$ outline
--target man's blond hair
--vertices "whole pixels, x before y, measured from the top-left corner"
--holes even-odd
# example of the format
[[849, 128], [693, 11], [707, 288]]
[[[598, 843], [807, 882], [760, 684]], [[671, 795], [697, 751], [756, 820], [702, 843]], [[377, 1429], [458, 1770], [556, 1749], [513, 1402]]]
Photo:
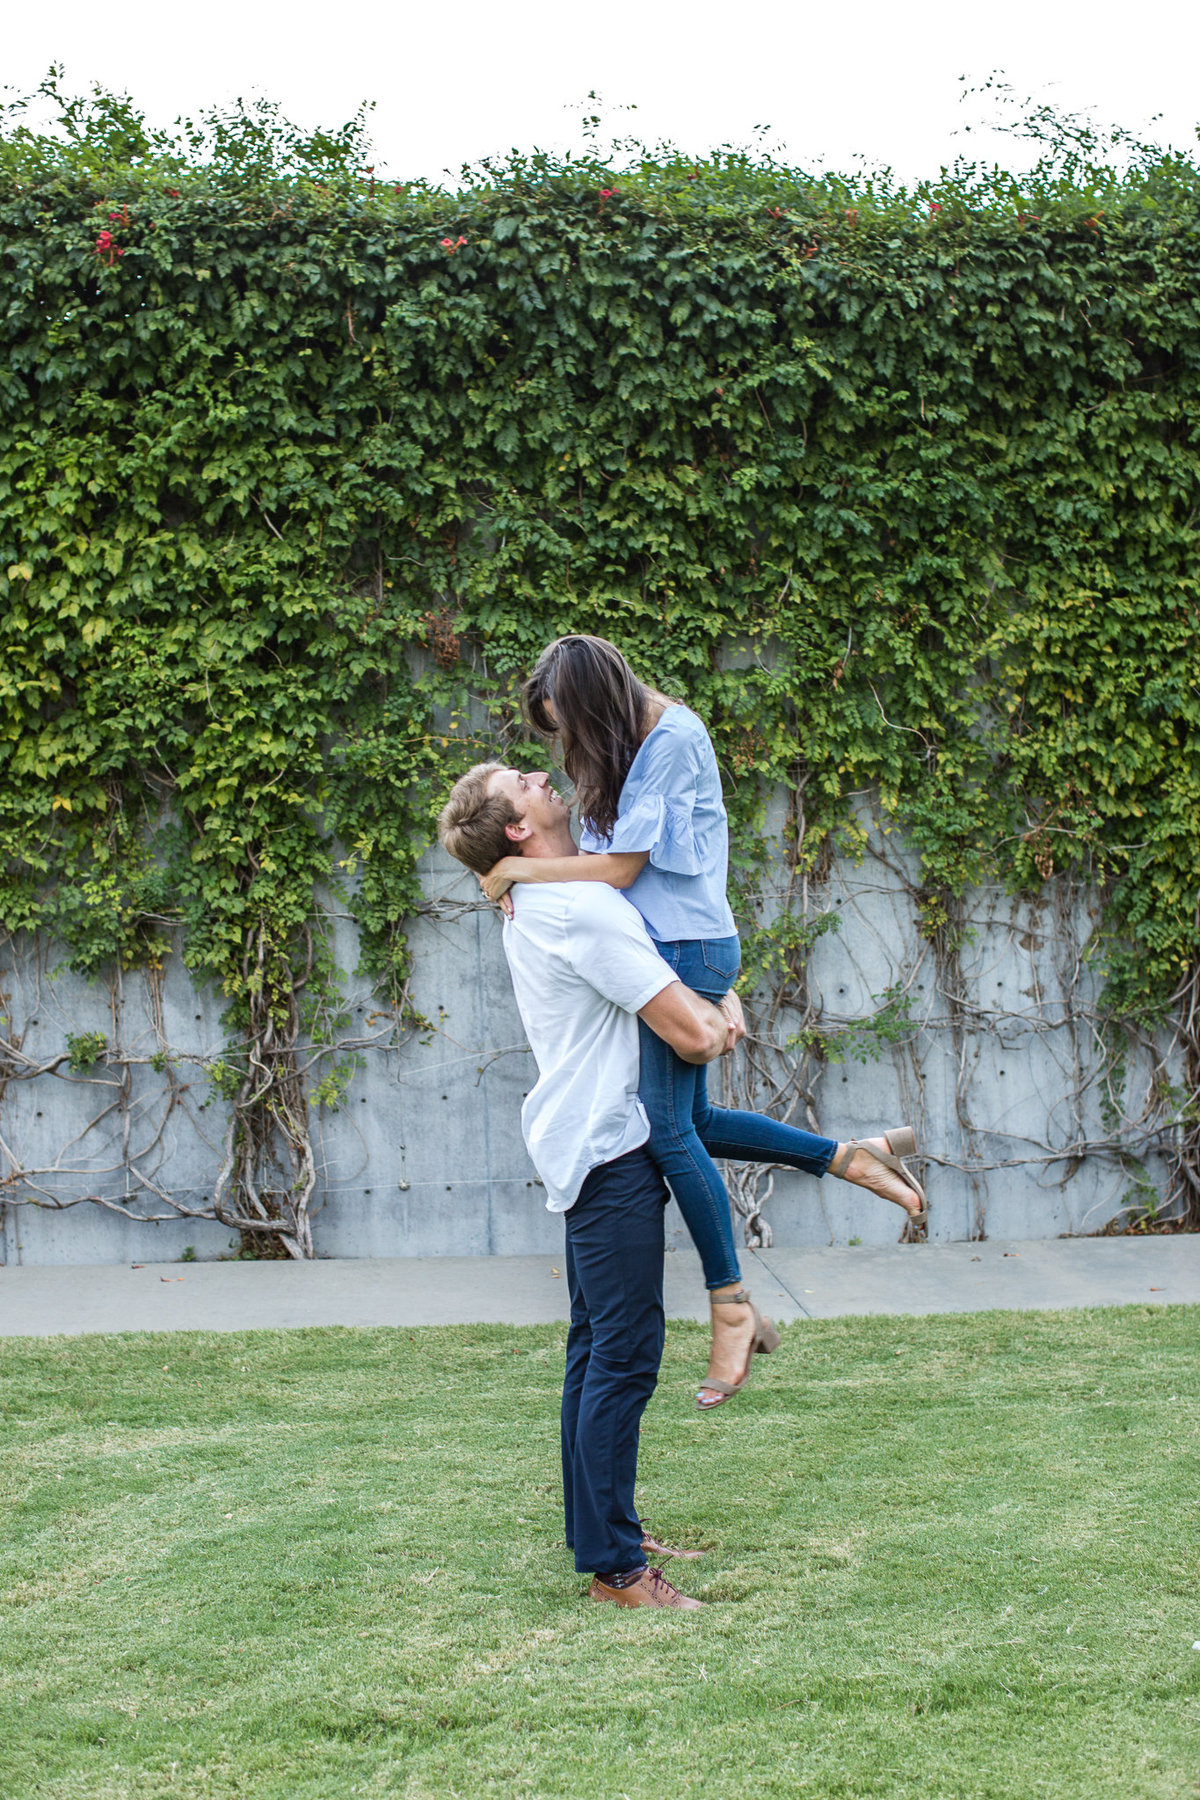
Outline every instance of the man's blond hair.
[[495, 760], [476, 764], [456, 782], [438, 820], [438, 838], [450, 854], [478, 874], [484, 874], [507, 854], [521, 854], [521, 846], [507, 838], [505, 827], [520, 822], [520, 815], [509, 797], [501, 792], [488, 792], [492, 774], [503, 770], [507, 766]]

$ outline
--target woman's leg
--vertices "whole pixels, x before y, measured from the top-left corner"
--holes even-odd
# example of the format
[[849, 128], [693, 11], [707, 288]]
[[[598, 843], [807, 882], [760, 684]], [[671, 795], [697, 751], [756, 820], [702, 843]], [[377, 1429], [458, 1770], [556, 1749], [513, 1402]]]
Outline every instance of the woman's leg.
[[[641, 1072], [639, 1091], [651, 1124], [650, 1153], [668, 1180], [700, 1256], [708, 1291], [734, 1289], [741, 1285], [741, 1272], [733, 1235], [732, 1210], [727, 1189], [697, 1129], [696, 1111], [704, 1115], [707, 1105], [704, 1069], [684, 1062], [643, 1024], [641, 1028]], [[715, 1002], [728, 988], [740, 967], [740, 945], [736, 935], [724, 940], [658, 942], [657, 949], [686, 985]], [[721, 1309], [728, 1320], [733, 1309]]]
[[695, 1102], [693, 1121], [701, 1141], [711, 1156], [744, 1161], [781, 1163], [821, 1177], [825, 1174], [837, 1150], [837, 1141], [802, 1130], [764, 1115], [712, 1106], [708, 1098], [705, 1068], [698, 1068], [694, 1092]]
[[[837, 1149], [836, 1141], [796, 1129], [764, 1115], [714, 1107], [708, 1099], [705, 1067], [691, 1068], [692, 1124], [709, 1157], [727, 1157], [736, 1160], [785, 1163], [821, 1177], [825, 1173]], [[715, 1004], [723, 997], [736, 977], [740, 964], [740, 947], [736, 937], [715, 941], [687, 940], [659, 947], [685, 984]]]
[[[708, 1102], [705, 1069], [698, 1069], [693, 1117], [699, 1138], [711, 1156], [735, 1160], [780, 1163], [822, 1177], [839, 1152], [850, 1147], [777, 1121], [765, 1115], [714, 1107]], [[872, 1145], [877, 1152], [890, 1153], [890, 1141], [884, 1135], [864, 1140], [867, 1151], [857, 1150], [837, 1169], [840, 1177], [900, 1206], [912, 1219], [918, 1220], [925, 1203], [920, 1191], [869, 1152]]]
[[669, 1184], [701, 1258], [708, 1290], [740, 1285], [741, 1272], [733, 1235], [730, 1201], [724, 1184], [693, 1123], [697, 1077], [703, 1078], [703, 1069], [687, 1064], [643, 1023], [640, 1027], [641, 1071], [639, 1092], [652, 1129], [647, 1149]]
[[[641, 1072], [638, 1090], [650, 1123], [649, 1152], [667, 1178], [701, 1258], [707, 1288], [711, 1291], [740, 1287], [741, 1273], [733, 1234], [731, 1205], [723, 1180], [695, 1130], [696, 1084], [703, 1071], [685, 1062], [643, 1023], [640, 1027]], [[657, 943], [659, 952], [684, 983], [698, 990], [703, 983], [729, 985], [740, 963], [740, 947], [736, 936], [712, 945], [689, 940]]]
[[[889, 1156], [891, 1147], [886, 1134], [861, 1140], [863, 1147], [847, 1157], [838, 1155], [850, 1147], [759, 1114], [715, 1107], [708, 1100], [705, 1069], [695, 1070], [693, 1119], [699, 1138], [711, 1156], [746, 1161], [773, 1162], [795, 1167], [821, 1178], [837, 1158], [839, 1176], [901, 1207], [912, 1220], [924, 1223], [924, 1195], [903, 1175], [879, 1160], [879, 1152]], [[737, 937], [718, 941], [687, 940], [659, 948], [670, 952], [668, 958], [686, 984], [716, 1004], [735, 980], [741, 960]]]
[[[736, 1112], [709, 1104], [709, 1090], [703, 1069], [696, 1069], [693, 1121], [697, 1135], [710, 1156], [726, 1156], [738, 1163], [783, 1163], [790, 1168], [801, 1168], [809, 1175], [824, 1175], [841, 1150], [849, 1151], [849, 1146], [768, 1117], [764, 1112]], [[837, 1171], [841, 1179], [890, 1201], [922, 1225], [925, 1196], [902, 1175], [892, 1171], [871, 1149], [888, 1155], [892, 1147], [887, 1136], [860, 1139], [866, 1148], [843, 1158]]]
[[730, 1304], [722, 1298], [738, 1291], [742, 1286], [728, 1193], [692, 1122], [697, 1078], [703, 1070], [685, 1063], [643, 1023], [640, 1027], [641, 1065], [639, 1092], [652, 1128], [646, 1148], [671, 1188], [701, 1258], [707, 1288], [717, 1304], [712, 1305], [712, 1341], [707, 1375], [733, 1384], [742, 1378], [755, 1334], [754, 1312], [749, 1304]]

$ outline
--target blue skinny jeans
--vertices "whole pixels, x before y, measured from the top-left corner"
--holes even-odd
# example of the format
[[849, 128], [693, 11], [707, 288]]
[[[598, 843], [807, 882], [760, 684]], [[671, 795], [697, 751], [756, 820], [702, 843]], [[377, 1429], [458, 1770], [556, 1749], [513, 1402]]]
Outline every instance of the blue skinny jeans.
[[[639, 1092], [652, 1128], [647, 1150], [669, 1184], [700, 1255], [708, 1290], [742, 1281], [733, 1231], [731, 1201], [713, 1159], [718, 1156], [742, 1161], [780, 1163], [823, 1177], [836, 1151], [836, 1141], [804, 1131], [760, 1114], [714, 1107], [707, 1097], [706, 1067], [687, 1064], [642, 1022], [640, 1026], [641, 1066]], [[737, 936], [717, 940], [657, 941], [656, 948], [685, 985], [715, 1003], [729, 990], [740, 968], [740, 945]]]

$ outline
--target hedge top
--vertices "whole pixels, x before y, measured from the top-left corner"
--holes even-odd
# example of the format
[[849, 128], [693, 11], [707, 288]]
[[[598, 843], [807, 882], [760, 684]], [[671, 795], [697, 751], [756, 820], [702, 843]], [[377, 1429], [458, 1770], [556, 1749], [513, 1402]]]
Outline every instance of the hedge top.
[[333, 978], [310, 934], [320, 888], [350, 875], [370, 967], [401, 976], [417, 858], [446, 785], [483, 736], [521, 756], [511, 685], [551, 634], [599, 630], [707, 716], [721, 751], [747, 896], [762, 856], [760, 796], [773, 781], [805, 795], [808, 859], [836, 832], [853, 837], [851, 796], [870, 786], [921, 852], [925, 926], [939, 930], [949, 897], [983, 878], [1031, 888], [1073, 869], [1105, 884], [1112, 999], [1141, 1007], [1163, 998], [1195, 959], [1200, 878], [1200, 663], [1195, 537], [1200, 508], [1200, 179], [1187, 158], [1144, 155], [1120, 175], [1069, 149], [1018, 183], [994, 170], [909, 190], [802, 175], [735, 155], [612, 167], [536, 157], [478, 171], [458, 194], [375, 180], [360, 125], [305, 138], [265, 108], [155, 138], [126, 101], [96, 95], [40, 136], [11, 116], [0, 146], [0, 276], [9, 352], [0, 375], [0, 910], [9, 926], [53, 930], [78, 966], [160, 959], [178, 922], [190, 966], [223, 985], [244, 1028], [258, 1003], [282, 1020], [300, 982], [329, 999]]

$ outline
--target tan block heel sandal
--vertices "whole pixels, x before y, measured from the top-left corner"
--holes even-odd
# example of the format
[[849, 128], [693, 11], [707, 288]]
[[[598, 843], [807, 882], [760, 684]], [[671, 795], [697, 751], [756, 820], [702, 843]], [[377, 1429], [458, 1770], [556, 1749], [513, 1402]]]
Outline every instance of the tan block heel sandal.
[[[696, 1405], [701, 1410], [710, 1410], [737, 1394], [749, 1381], [755, 1354], [771, 1354], [781, 1343], [779, 1332], [770, 1319], [760, 1314], [746, 1289], [740, 1288], [736, 1293], [718, 1297], [710, 1297], [712, 1304], [749, 1304], [753, 1313], [755, 1330], [747, 1356], [745, 1368], [739, 1380], [732, 1384], [719, 1378], [706, 1376], [697, 1394]], [[712, 1398], [704, 1399], [706, 1393]]]
[[830, 1173], [842, 1177], [856, 1151], [862, 1150], [900, 1177], [921, 1202], [920, 1210], [916, 1212], [906, 1210], [910, 1227], [921, 1227], [927, 1224], [929, 1213], [928, 1199], [921, 1184], [903, 1165], [901, 1158], [914, 1156], [917, 1150], [915, 1135], [910, 1127], [904, 1125], [881, 1134], [888, 1145], [891, 1154], [880, 1152], [869, 1143], [851, 1139], [845, 1146], [843, 1153], [830, 1168]]

